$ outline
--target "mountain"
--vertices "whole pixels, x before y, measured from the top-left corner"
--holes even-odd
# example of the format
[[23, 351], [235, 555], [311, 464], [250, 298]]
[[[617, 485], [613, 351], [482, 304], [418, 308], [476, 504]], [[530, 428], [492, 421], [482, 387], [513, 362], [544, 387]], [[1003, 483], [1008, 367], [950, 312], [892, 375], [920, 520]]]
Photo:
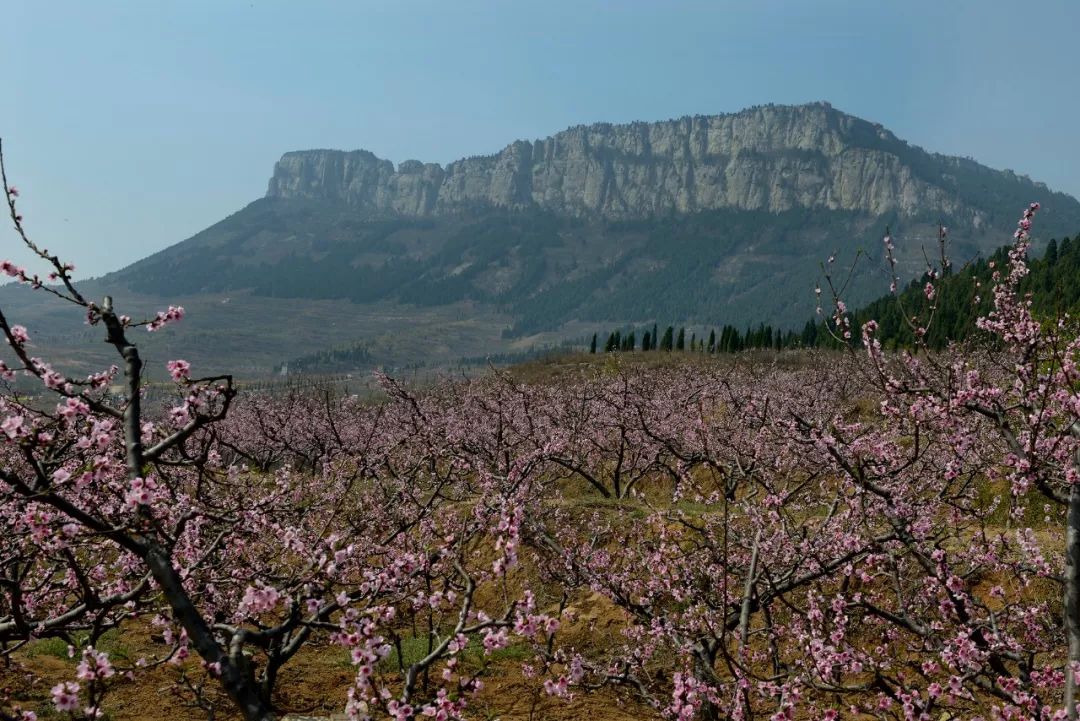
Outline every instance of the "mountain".
[[[101, 287], [117, 288], [148, 306], [155, 298], [204, 303], [211, 317], [198, 331], [219, 350], [213, 361], [240, 360], [253, 372], [333, 348], [362, 349], [373, 362], [439, 361], [523, 348], [623, 323], [772, 324], [780, 328], [801, 325], [812, 312], [820, 262], [834, 253], [845, 263], [865, 251], [846, 294], [852, 302], [868, 301], [882, 292], [879, 239], [890, 226], [907, 275], [919, 274], [924, 250], [934, 254], [938, 222], [949, 226], [954, 253], [963, 261], [1008, 242], [1018, 212], [1033, 199], [1043, 204], [1038, 226], [1043, 239], [1080, 231], [1080, 202], [1021, 175], [987, 168], [972, 160], [929, 153], [900, 139], [881, 126], [816, 103], [802, 106], [760, 106], [732, 114], [688, 117], [662, 122], [577, 126], [541, 140], [513, 142], [498, 153], [441, 165], [410, 160], [396, 165], [367, 151], [312, 150], [286, 153], [274, 168], [266, 196], [193, 237], [99, 280]], [[303, 326], [287, 330], [287, 317]]]
[[441, 217], [480, 208], [542, 209], [564, 217], [628, 220], [723, 209], [781, 212], [803, 209], [858, 212], [877, 216], [895, 213], [908, 217], [946, 215], [978, 228], [994, 218], [993, 202], [1012, 199], [1018, 191], [1047, 193], [1047, 187], [988, 169], [970, 160], [932, 155], [908, 145], [883, 127], [837, 111], [825, 103], [802, 106], [764, 106], [729, 115], [687, 117], [663, 122], [577, 126], [543, 140], [514, 142], [496, 155], [463, 159], [443, 167], [410, 159], [396, 167], [366, 151], [347, 152], [322, 150], [286, 153], [276, 165], [266, 197], [280, 200], [307, 199], [340, 202], [365, 213], [414, 218]]

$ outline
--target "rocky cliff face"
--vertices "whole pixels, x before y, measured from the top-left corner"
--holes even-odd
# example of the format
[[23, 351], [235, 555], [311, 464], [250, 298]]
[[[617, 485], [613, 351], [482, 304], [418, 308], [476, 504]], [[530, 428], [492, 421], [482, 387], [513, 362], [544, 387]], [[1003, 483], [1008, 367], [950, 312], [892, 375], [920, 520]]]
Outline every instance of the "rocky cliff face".
[[[270, 198], [331, 198], [374, 213], [426, 217], [479, 206], [510, 207], [536, 206], [565, 215], [625, 219], [726, 208], [780, 212], [797, 208], [862, 211], [872, 214], [930, 212], [980, 223], [981, 211], [968, 205], [926, 168], [931, 165], [947, 182], [949, 163], [977, 165], [969, 161], [932, 155], [904, 143], [882, 127], [835, 110], [825, 102], [801, 106], [763, 106], [728, 115], [689, 117], [663, 122], [578, 126], [539, 141], [517, 141], [495, 155], [462, 159], [445, 166], [409, 160], [397, 166], [366, 151], [315, 150], [286, 153], [277, 164], [267, 192]], [[923, 161], [917, 171], [909, 162], [913, 154]]]

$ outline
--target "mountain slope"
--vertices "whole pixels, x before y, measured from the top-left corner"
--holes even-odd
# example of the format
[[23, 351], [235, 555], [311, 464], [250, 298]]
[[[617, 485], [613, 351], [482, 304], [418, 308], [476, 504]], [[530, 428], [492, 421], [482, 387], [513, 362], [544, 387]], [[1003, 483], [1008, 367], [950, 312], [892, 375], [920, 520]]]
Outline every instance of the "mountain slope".
[[[513, 143], [495, 155], [460, 160], [444, 167], [409, 160], [396, 166], [369, 153], [321, 150], [286, 153], [278, 162], [264, 197], [195, 236], [100, 280], [102, 287], [126, 289], [140, 298], [221, 298], [247, 310], [235, 318], [216, 305], [213, 332], [226, 347], [242, 317], [243, 331], [277, 339], [244, 361], [269, 368], [286, 359], [369, 340], [372, 362], [444, 361], [448, 358], [501, 351], [617, 323], [668, 322], [799, 325], [811, 314], [819, 262], [833, 253], [850, 260], [860, 248], [869, 256], [846, 293], [852, 303], [866, 302], [881, 292], [879, 237], [891, 226], [905, 271], [912, 276], [921, 271], [923, 246], [933, 247], [938, 222], [948, 225], [956, 257], [962, 261], [1007, 242], [1015, 213], [1033, 199], [1043, 203], [1039, 227], [1045, 239], [1080, 230], [1080, 202], [1021, 176], [980, 166], [975, 161], [932, 154], [901, 141], [884, 128], [818, 103], [804, 106], [763, 106], [732, 114], [647, 123], [580, 125], [542, 140]], [[304, 304], [339, 304], [341, 316], [392, 319], [402, 337], [432, 332], [431, 342], [381, 353], [373, 325], [358, 322], [332, 332], [310, 327], [302, 344], [281, 336], [276, 318], [258, 319], [256, 308], [269, 303], [303, 312]], [[447, 318], [483, 325], [457, 339], [441, 332]]]

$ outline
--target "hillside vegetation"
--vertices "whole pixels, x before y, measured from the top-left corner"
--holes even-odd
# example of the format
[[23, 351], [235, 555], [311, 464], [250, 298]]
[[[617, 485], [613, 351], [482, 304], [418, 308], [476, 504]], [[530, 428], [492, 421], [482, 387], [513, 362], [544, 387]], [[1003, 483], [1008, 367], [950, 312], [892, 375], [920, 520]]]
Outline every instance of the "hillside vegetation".
[[[102, 279], [101, 286], [148, 301], [165, 297], [212, 310], [215, 323], [201, 329], [207, 342], [230, 350], [239, 337], [245, 350], [230, 360], [263, 375], [289, 360], [362, 344], [374, 365], [451, 364], [456, 358], [519, 353], [579, 338], [593, 330], [676, 324], [720, 332], [723, 326], [799, 333], [814, 311], [818, 263], [833, 254], [844, 260], [865, 253], [844, 297], [851, 308], [867, 304], [882, 293], [880, 238], [888, 226], [898, 241], [899, 269], [904, 282], [923, 273], [923, 247], [934, 248], [938, 224], [948, 225], [957, 261], [991, 254], [1012, 231], [1004, 210], [1039, 198], [1045, 206], [1041, 240], [1080, 229], [1080, 202], [1025, 177], [914, 147], [878, 125], [817, 103], [801, 106], [760, 106], [737, 113], [648, 123], [582, 125], [541, 140], [515, 142], [497, 153], [440, 166], [409, 161], [396, 165], [365, 151], [298, 151], [286, 153], [275, 167], [267, 195], [194, 236]], [[294, 337], [270, 319], [283, 314], [316, 318]], [[342, 303], [338, 320], [328, 321], [327, 309]]]

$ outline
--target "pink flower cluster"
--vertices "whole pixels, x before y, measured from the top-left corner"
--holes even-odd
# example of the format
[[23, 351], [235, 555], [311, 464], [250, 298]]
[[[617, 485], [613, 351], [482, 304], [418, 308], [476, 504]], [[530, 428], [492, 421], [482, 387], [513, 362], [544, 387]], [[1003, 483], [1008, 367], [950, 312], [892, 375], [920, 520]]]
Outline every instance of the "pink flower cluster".
[[167, 362], [167, 369], [171, 377], [174, 381], [181, 382], [190, 378], [190, 363], [184, 360], [176, 359]]
[[133, 509], [144, 508], [148, 507], [157, 501], [160, 495], [157, 483], [153, 479], [147, 478], [137, 477], [131, 480], [128, 490], [124, 497], [125, 504], [128, 508]]
[[147, 330], [152, 332], [161, 328], [170, 323], [181, 320], [184, 316], [185, 311], [183, 307], [170, 305], [166, 311], [159, 311], [154, 318], [146, 324]]
[[74, 712], [78, 710], [80, 702], [79, 698], [80, 684], [73, 682], [62, 682], [51, 688], [51, 693], [55, 709], [59, 712]]
[[115, 671], [106, 653], [98, 651], [92, 648], [88, 648], [83, 651], [82, 658], [76, 669], [76, 678], [85, 682], [105, 680], [114, 676]]
[[280, 592], [276, 589], [270, 586], [260, 584], [259, 586], [248, 586], [245, 591], [237, 610], [241, 618], [249, 616], [256, 616], [273, 611], [282, 600]]

